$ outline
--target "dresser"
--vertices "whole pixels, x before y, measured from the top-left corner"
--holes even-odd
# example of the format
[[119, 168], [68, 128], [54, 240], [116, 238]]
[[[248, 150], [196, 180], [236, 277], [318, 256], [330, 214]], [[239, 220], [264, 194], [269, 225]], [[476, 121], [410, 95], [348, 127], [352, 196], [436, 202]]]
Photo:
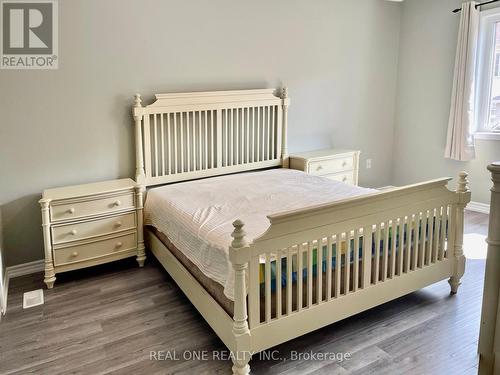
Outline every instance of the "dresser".
[[359, 164], [359, 159], [360, 151], [354, 150], [329, 149], [300, 153], [295, 153], [290, 155], [290, 168], [300, 170], [312, 175], [322, 176], [334, 180], [354, 185], [358, 185]]
[[53, 287], [57, 273], [83, 268], [109, 262], [128, 257], [135, 256], [141, 268], [146, 258], [143, 237], [143, 223], [142, 214], [143, 190], [132, 179], [120, 179], [89, 184], [64, 187], [45, 190], [40, 201], [42, 217], [45, 257], [45, 283], [49, 289]]

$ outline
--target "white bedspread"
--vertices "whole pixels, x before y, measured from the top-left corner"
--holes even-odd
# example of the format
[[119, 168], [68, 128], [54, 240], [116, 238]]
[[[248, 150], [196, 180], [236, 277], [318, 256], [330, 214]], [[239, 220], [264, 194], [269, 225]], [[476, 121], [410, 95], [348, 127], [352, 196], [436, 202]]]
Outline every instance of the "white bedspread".
[[300, 171], [288, 169], [275, 169], [264, 171], [229, 175], [169, 185], [148, 190], [145, 206], [145, 224], [153, 226], [168, 236], [169, 240], [193, 262], [208, 277], [224, 286], [224, 294], [233, 301], [234, 276], [228, 255], [228, 249], [232, 239], [230, 235], [233, 229], [232, 222], [236, 219], [241, 219], [245, 224], [245, 229], [249, 243], [260, 235], [270, 226], [267, 215], [311, 206], [370, 193], [374, 190], [349, 185], [324, 178], [308, 175]]

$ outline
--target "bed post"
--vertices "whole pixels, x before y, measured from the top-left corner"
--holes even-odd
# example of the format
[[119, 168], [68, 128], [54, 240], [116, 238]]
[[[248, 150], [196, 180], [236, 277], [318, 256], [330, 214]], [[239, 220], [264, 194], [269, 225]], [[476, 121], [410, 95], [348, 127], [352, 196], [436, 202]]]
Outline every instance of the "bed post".
[[135, 94], [134, 99], [133, 113], [135, 125], [136, 167], [136, 184], [135, 191], [136, 203], [137, 225], [138, 230], [137, 237], [137, 257], [136, 259], [140, 267], [143, 267], [146, 258], [145, 253], [143, 219], [143, 207], [145, 188], [145, 176], [143, 156], [142, 124], [143, 116], [141, 112], [142, 107], [140, 94]]
[[471, 199], [471, 194], [468, 187], [467, 172], [460, 172], [459, 175], [458, 186], [456, 192], [458, 196], [458, 200], [454, 210], [452, 206], [451, 215], [455, 210], [454, 217], [454, 231], [453, 248], [449, 250], [454, 251], [453, 258], [453, 273], [448, 282], [449, 282], [451, 289], [451, 294], [456, 294], [460, 284], [460, 280], [465, 271], [465, 257], [463, 253], [464, 220], [464, 211], [467, 204]]
[[282, 168], [289, 168], [289, 160], [287, 142], [288, 118], [288, 107], [290, 101], [288, 95], [288, 88], [283, 86], [281, 94], [283, 114], [282, 117], [283, 124], [282, 125], [282, 148], [281, 152], [282, 158]]
[[144, 238], [143, 209], [144, 195], [145, 189], [144, 185], [137, 184], [135, 188], [136, 203], [137, 223], [137, 257], [136, 259], [139, 265], [139, 267], [143, 267], [146, 259], [145, 251]]
[[478, 374], [483, 375], [498, 373], [499, 362], [500, 360], [499, 356], [500, 320], [499, 322], [500, 311], [498, 310], [499, 300], [498, 286], [500, 285], [500, 161], [491, 163], [487, 168], [491, 173], [491, 177], [493, 184], [491, 191], [491, 202], [490, 207], [488, 236], [487, 240], [488, 246], [485, 275], [483, 300], [482, 307], [479, 346], [479, 370]]
[[146, 179], [144, 167], [143, 150], [142, 128], [142, 124], [143, 116], [141, 109], [142, 109], [142, 103], [140, 94], [135, 94], [134, 98], [134, 102], [133, 113], [135, 125], [135, 135], [136, 157], [136, 182], [139, 184], [144, 184]]
[[235, 343], [235, 353], [233, 353], [233, 365], [232, 370], [234, 375], [246, 375], [250, 373], [250, 368], [248, 364], [251, 356], [250, 349], [250, 333], [247, 318], [247, 300], [246, 273], [248, 268], [249, 256], [249, 248], [245, 238], [245, 233], [243, 229], [244, 224], [240, 219], [233, 222], [234, 229], [231, 235], [233, 238], [229, 252], [229, 257], [235, 272], [233, 332]]

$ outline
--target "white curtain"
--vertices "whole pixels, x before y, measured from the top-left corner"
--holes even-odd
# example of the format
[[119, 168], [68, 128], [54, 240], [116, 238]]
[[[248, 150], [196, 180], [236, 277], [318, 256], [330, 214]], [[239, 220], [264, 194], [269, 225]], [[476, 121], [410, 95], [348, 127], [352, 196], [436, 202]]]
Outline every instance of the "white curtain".
[[475, 7], [477, 3], [474, 1], [467, 1], [462, 6], [459, 33], [455, 64], [452, 95], [445, 154], [445, 157], [461, 161], [467, 161], [475, 158], [474, 141], [472, 132], [474, 117], [474, 94], [476, 59], [476, 53], [478, 44], [479, 24], [479, 10]]

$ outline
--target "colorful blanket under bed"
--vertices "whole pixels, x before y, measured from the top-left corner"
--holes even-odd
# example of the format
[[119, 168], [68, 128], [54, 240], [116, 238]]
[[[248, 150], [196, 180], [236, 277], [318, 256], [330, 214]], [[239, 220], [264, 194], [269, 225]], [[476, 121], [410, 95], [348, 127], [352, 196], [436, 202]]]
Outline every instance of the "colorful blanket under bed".
[[[281, 265], [282, 270], [281, 275], [281, 284], [282, 288], [286, 287], [287, 281], [287, 258], [281, 258]], [[271, 274], [271, 289], [274, 293], [276, 289], [276, 260], [271, 260], [270, 264]], [[317, 273], [317, 246], [312, 249], [312, 272], [314, 278]], [[322, 245], [322, 273], [326, 273], [327, 267], [327, 245]], [[261, 263], [259, 273], [260, 285], [261, 289], [265, 287], [265, 263]], [[341, 268], [345, 263], [345, 256], [347, 245], [345, 240], [341, 240]], [[303, 281], [307, 280], [308, 267], [306, 258], [303, 258], [303, 263], [302, 275]], [[292, 283], [297, 282], [297, 263], [292, 261]], [[332, 243], [332, 269], [336, 268], [336, 243]], [[396, 228], [396, 243], [395, 245], [396, 255], [399, 250], [401, 241], [400, 242], [399, 225]], [[350, 263], [352, 264], [354, 260], [354, 239], [350, 239], [350, 250]], [[392, 227], [389, 227], [388, 242], [388, 248], [392, 250], [392, 242], [394, 237], [392, 231]], [[360, 236], [358, 249], [359, 259], [362, 259], [363, 247], [363, 236]], [[376, 254], [375, 233], [372, 233], [372, 257]], [[382, 252], [385, 246], [384, 241], [385, 236], [381, 236], [380, 243], [379, 253], [382, 257]], [[407, 224], [404, 224], [403, 244], [406, 244], [407, 230]], [[425, 243], [429, 240], [429, 225], [427, 223]], [[422, 232], [422, 225], [420, 225], [418, 232], [418, 238], [421, 238]], [[448, 222], [446, 222], [445, 229], [446, 238], [448, 231]], [[436, 225], [434, 221], [433, 228], [433, 233], [436, 233]], [[303, 257], [307, 257], [307, 252], [302, 252]], [[415, 230], [411, 230], [413, 239]]]

